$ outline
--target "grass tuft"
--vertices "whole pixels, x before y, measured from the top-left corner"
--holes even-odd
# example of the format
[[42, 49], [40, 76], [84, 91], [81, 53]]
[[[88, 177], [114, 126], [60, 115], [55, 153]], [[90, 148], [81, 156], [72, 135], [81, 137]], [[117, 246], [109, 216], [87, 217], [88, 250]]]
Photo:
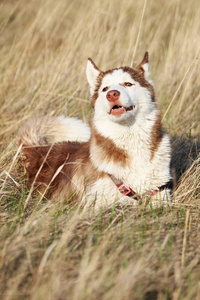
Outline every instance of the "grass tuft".
[[[200, 299], [200, 234], [200, 211], [200, 126], [199, 122], [200, 108], [199, 102], [200, 98], [200, 43], [199, 39], [200, 25], [200, 8], [198, 0], [186, 1], [141, 1], [137, 0], [89, 1], [50, 0], [42, 1], [9, 0], [0, 2], [0, 174], [0, 299], [91, 299]], [[173, 206], [156, 208], [151, 205], [147, 207], [142, 203], [138, 208], [114, 206], [109, 210], [99, 212], [98, 216], [87, 215], [76, 206], [69, 203], [63, 204], [57, 199], [50, 201], [37, 194], [32, 196], [27, 186], [26, 176], [15, 142], [16, 133], [21, 123], [34, 116], [63, 114], [80, 118], [89, 123], [89, 119], [92, 111], [89, 98], [89, 89], [86, 81], [85, 70], [87, 58], [92, 57], [101, 70], [123, 65], [136, 66], [141, 60], [146, 50], [150, 52], [150, 62], [158, 104], [163, 114], [163, 125], [172, 137], [172, 168], [176, 184]]]

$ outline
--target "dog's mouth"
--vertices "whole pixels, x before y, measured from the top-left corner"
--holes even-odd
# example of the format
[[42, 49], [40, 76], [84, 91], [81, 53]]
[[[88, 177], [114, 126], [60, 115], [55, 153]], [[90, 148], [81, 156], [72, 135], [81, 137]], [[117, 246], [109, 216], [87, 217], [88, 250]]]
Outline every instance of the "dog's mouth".
[[110, 113], [111, 114], [117, 116], [121, 115], [125, 112], [133, 110], [135, 106], [133, 105], [128, 107], [124, 107], [119, 105], [115, 105], [111, 108]]

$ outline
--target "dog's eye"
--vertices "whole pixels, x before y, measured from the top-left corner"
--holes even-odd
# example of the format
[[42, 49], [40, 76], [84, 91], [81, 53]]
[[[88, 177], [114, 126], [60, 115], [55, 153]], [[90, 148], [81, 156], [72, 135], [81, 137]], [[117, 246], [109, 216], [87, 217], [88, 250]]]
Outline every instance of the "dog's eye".
[[109, 89], [108, 88], [107, 86], [103, 88], [102, 91], [105, 92]]
[[124, 86], [125, 86], [129, 87], [133, 85], [132, 83], [128, 82], [124, 82]]

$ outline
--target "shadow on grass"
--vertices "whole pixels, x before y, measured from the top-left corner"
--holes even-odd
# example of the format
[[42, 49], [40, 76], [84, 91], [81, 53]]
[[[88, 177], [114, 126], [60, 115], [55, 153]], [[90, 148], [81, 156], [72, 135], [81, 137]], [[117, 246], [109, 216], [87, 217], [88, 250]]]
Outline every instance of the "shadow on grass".
[[186, 135], [182, 135], [179, 137], [173, 137], [171, 141], [172, 145], [172, 152], [171, 167], [173, 175], [177, 183], [181, 177], [186, 170], [190, 167], [195, 160], [199, 157], [200, 153], [200, 142], [197, 138], [191, 137], [187, 137]]

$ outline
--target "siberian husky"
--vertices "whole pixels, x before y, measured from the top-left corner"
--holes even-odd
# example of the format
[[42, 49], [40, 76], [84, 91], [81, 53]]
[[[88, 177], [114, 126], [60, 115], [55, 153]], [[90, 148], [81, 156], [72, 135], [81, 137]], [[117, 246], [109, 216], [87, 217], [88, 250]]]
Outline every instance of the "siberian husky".
[[155, 98], [154, 90], [150, 76], [148, 51], [146, 52], [142, 61], [135, 69], [128, 67], [122, 67], [109, 70], [105, 72], [101, 71], [89, 57], [85, 73], [90, 87], [91, 101], [94, 110], [91, 122], [91, 129], [81, 121], [73, 118], [55, 117], [42, 117], [27, 121], [20, 129], [18, 135], [18, 143], [22, 145], [22, 151], [25, 157], [25, 164], [29, 181], [33, 186], [49, 196], [79, 201], [82, 206], [86, 208], [93, 206], [98, 209], [102, 207], [111, 207], [115, 202], [135, 205], [147, 196], [153, 201], [171, 201], [172, 180], [170, 170], [171, 149], [169, 136], [162, 130], [160, 113]]

